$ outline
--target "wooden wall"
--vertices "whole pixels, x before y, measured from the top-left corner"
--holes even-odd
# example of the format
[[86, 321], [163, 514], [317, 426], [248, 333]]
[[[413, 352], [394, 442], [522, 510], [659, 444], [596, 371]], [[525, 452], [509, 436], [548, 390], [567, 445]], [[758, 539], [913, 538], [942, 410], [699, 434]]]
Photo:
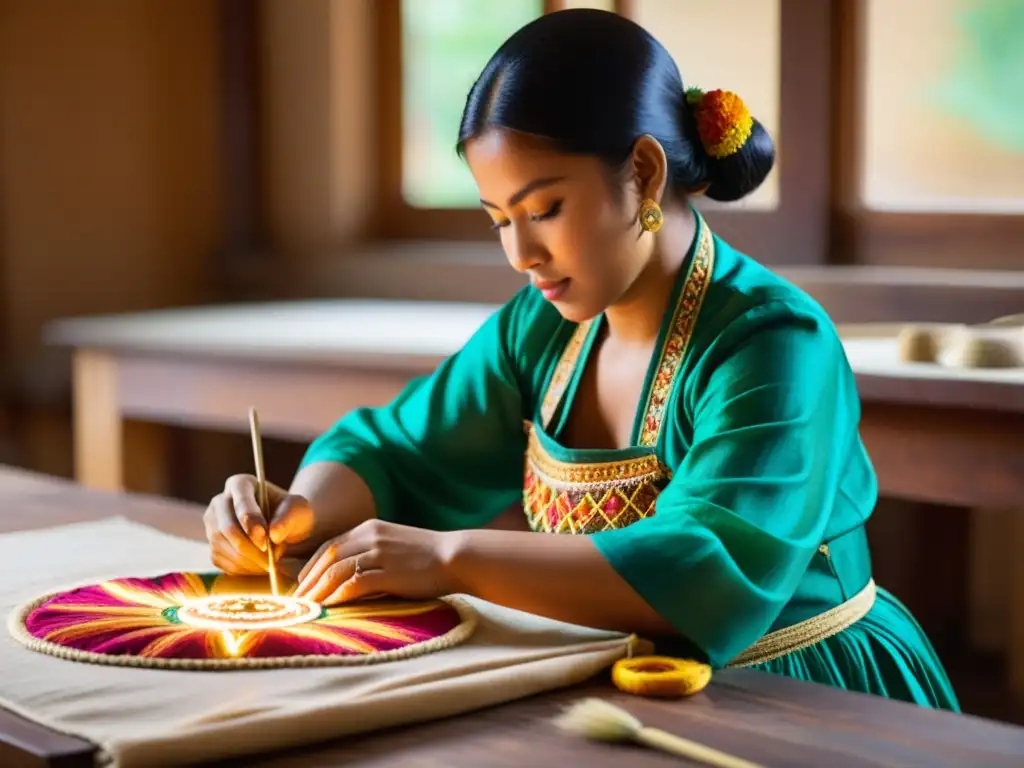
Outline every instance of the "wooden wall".
[[[0, 0], [0, 337], [7, 394], [12, 396], [15, 420], [31, 406], [62, 405], [66, 397], [66, 359], [39, 344], [42, 326], [52, 318], [74, 314], [124, 311], [200, 302], [210, 299], [210, 267], [220, 243], [218, 40], [215, 5], [207, 0], [140, 2], [136, 0]], [[60, 472], [70, 471], [69, 455], [64, 451], [65, 418], [41, 417], [28, 426], [29, 442], [8, 447], [2, 459]]]
[[[356, 246], [375, 208], [373, 81], [375, 69], [371, 2], [322, 0], [0, 0], [0, 461], [66, 476], [72, 474], [68, 354], [41, 345], [41, 330], [48, 321], [61, 316], [122, 312], [217, 301], [340, 293], [322, 282], [341, 252]], [[201, 499], [230, 471], [247, 467], [246, 448], [233, 437], [207, 433], [179, 434], [178, 495]], [[280, 473], [293, 469], [297, 447], [284, 445]]]

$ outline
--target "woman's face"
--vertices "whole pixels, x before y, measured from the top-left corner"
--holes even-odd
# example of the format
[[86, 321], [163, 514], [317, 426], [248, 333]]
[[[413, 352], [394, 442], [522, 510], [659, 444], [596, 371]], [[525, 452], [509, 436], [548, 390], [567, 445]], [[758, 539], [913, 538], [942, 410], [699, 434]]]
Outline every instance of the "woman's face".
[[652, 256], [652, 237], [641, 237], [636, 217], [639, 201], [634, 185], [623, 185], [618, 203], [604, 165], [596, 158], [560, 154], [549, 149], [539, 140], [512, 132], [492, 130], [466, 143], [465, 157], [478, 187], [482, 205], [491, 218], [510, 264], [518, 271], [527, 274], [533, 285], [570, 321], [581, 322], [599, 314], [614, 303], [629, 289]]

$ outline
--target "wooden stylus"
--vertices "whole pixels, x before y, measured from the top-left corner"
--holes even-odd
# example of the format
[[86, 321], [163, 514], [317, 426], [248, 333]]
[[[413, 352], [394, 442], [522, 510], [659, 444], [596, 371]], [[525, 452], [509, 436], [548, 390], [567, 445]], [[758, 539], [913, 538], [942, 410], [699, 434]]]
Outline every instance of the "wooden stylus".
[[266, 522], [266, 544], [268, 559], [268, 570], [272, 594], [279, 595], [273, 543], [271, 540], [269, 531], [272, 513], [269, 507], [267, 484], [264, 467], [261, 438], [258, 415], [255, 407], [251, 407], [249, 411], [250, 430], [252, 440], [257, 481], [257, 502]]

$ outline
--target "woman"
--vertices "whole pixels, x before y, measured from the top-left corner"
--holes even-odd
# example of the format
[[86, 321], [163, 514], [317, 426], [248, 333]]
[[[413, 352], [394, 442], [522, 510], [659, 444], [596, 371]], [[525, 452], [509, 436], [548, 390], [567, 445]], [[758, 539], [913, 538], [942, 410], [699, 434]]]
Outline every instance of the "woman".
[[[832, 322], [809, 297], [717, 238], [690, 204], [694, 195], [736, 201], [755, 190], [774, 165], [774, 143], [732, 93], [687, 91], [666, 50], [639, 26], [614, 14], [583, 9], [546, 15], [518, 31], [496, 53], [468, 94], [458, 144], [510, 263], [531, 282], [483, 325], [462, 350], [384, 407], [352, 411], [310, 446], [290, 490], [272, 487], [270, 537], [293, 556], [308, 557], [297, 592], [328, 604], [383, 593], [418, 599], [459, 592], [567, 622], [628, 631], [658, 639], [660, 650], [704, 658], [714, 666], [741, 665], [947, 709], [959, 707], [947, 677], [922, 631], [898, 600], [873, 585], [864, 526], [876, 502], [876, 479], [858, 434], [859, 402], [853, 377]], [[230, 573], [265, 573], [267, 531], [255, 502], [253, 477], [233, 477], [206, 512], [213, 562]], [[504, 514], [520, 500], [517, 520]]]

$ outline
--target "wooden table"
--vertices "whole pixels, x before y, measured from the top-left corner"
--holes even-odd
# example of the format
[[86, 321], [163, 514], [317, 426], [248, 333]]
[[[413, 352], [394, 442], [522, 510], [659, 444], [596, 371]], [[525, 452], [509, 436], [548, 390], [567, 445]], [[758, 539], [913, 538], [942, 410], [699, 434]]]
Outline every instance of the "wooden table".
[[[577, 688], [537, 696], [468, 715], [287, 752], [235, 761], [237, 766], [438, 766], [455, 767], [588, 766], [598, 768], [626, 765], [637, 768], [686, 764], [675, 759], [639, 749], [583, 742], [558, 731], [550, 722], [564, 704], [584, 695], [599, 695], [629, 709], [644, 722], [773, 766], [819, 768], [823, 766], [1014, 766], [1024, 765], [1024, 729], [965, 715], [954, 715], [747, 670], [730, 670], [717, 675], [708, 689], [693, 698], [677, 702], [656, 702], [629, 697], [613, 690], [604, 676]], [[158, 498], [89, 490], [69, 482], [0, 468], [0, 533], [46, 527], [118, 514], [171, 533], [202, 538], [201, 508]], [[91, 766], [93, 747], [87, 741], [55, 733], [0, 708], [0, 765], [10, 768], [21, 766]]]
[[[75, 469], [77, 479], [93, 489], [121, 490], [132, 465], [135, 477], [157, 477], [165, 460], [163, 443], [152, 430], [125, 430], [128, 421], [241, 431], [248, 431], [247, 406], [259, 407], [262, 432], [268, 437], [308, 441], [346, 412], [358, 406], [380, 404], [394, 397], [412, 377], [431, 372], [440, 362], [463, 344], [495, 308], [485, 305], [361, 301], [357, 300], [200, 308], [60, 321], [48, 328], [47, 341], [73, 347]], [[137, 490], [153, 491], [144, 480]]]
[[[86, 486], [110, 490], [124, 489], [128, 473], [136, 480], [127, 487], [158, 492], [161, 468], [167, 466], [159, 430], [138, 428], [141, 422], [245, 431], [247, 405], [256, 404], [266, 436], [308, 441], [353, 407], [386, 403], [414, 376], [428, 373], [445, 357], [458, 349], [496, 307], [489, 305], [341, 300], [198, 308], [60, 321], [49, 328], [48, 341], [74, 348], [76, 476]], [[1012, 686], [1024, 694], [1024, 559], [1011, 554], [1024, 549], [1024, 517], [1017, 514], [1024, 498], [1024, 377], [1019, 370], [959, 373], [898, 363], [892, 342], [893, 326], [841, 326], [841, 330], [863, 399], [862, 433], [877, 471], [882, 495], [894, 498], [972, 508], [971, 624], [978, 643], [1009, 655]]]

